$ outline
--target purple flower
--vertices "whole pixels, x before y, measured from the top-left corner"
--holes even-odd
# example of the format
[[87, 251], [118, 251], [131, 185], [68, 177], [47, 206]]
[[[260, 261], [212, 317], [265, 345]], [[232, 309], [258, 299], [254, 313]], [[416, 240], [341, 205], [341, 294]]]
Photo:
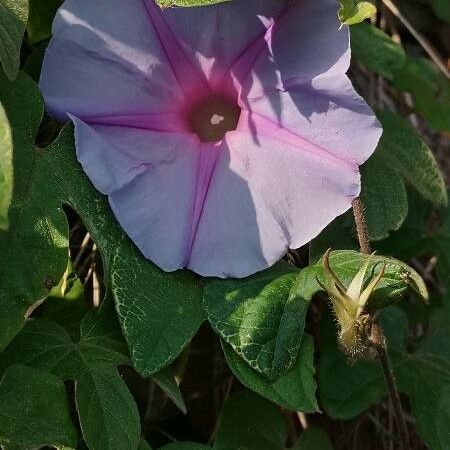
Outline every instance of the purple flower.
[[333, 219], [347, 210], [360, 191], [359, 167], [374, 151], [382, 130], [370, 109], [354, 90], [346, 75], [350, 58], [348, 29], [338, 24], [336, 0], [239, 0], [208, 7], [160, 10], [152, 0], [67, 0], [57, 15], [43, 69], [41, 86], [49, 112], [60, 119], [72, 118], [76, 128], [76, 146], [79, 161], [97, 189], [106, 195], [119, 222], [146, 257], [168, 272], [185, 267], [205, 276], [242, 277], [271, 266], [291, 248], [297, 248], [311, 240]]

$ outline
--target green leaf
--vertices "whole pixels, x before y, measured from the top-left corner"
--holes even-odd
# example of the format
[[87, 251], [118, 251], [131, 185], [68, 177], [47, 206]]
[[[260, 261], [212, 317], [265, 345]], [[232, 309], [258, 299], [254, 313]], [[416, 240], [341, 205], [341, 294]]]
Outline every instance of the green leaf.
[[117, 250], [112, 262], [111, 274], [112, 290], [117, 304], [117, 308], [125, 335], [130, 348], [134, 364], [138, 371], [145, 376], [156, 373], [174, 360], [188, 343], [204, 320], [204, 314], [201, 303], [202, 295], [202, 289], [199, 280], [187, 272], [180, 272], [173, 275], [164, 273], [146, 260], [132, 247], [127, 239]]
[[393, 83], [394, 87], [402, 91], [406, 91], [410, 92], [413, 98], [416, 109], [423, 117], [432, 128], [438, 131], [450, 131], [450, 82], [445, 75], [440, 72], [430, 61], [425, 58], [408, 57], [405, 64], [401, 70], [397, 71]]
[[[421, 276], [413, 269], [401, 261], [391, 258], [378, 255], [368, 256], [355, 251], [341, 250], [331, 252], [330, 257], [330, 265], [332, 269], [345, 286], [348, 286], [358, 271], [369, 257], [370, 261], [366, 274], [366, 280], [382, 264], [386, 264], [384, 275], [373, 292], [369, 306], [384, 306], [390, 303], [401, 299], [408, 290], [417, 294], [424, 302], [428, 301], [429, 296], [427, 288]], [[318, 278], [322, 284], [327, 283], [322, 269], [321, 262], [307, 268], [312, 272], [308, 278], [311, 285], [308, 289], [312, 294], [321, 290], [320, 286], [314, 285], [315, 278]]]
[[[324, 285], [325, 279], [321, 262], [305, 268], [299, 273], [286, 263], [280, 263], [272, 268], [243, 280], [207, 280], [205, 291], [205, 308], [212, 326], [231, 347], [254, 369], [270, 380], [274, 380], [291, 368], [296, 361], [303, 333], [306, 311], [313, 295], [321, 290], [317, 277]], [[410, 288], [424, 299], [428, 300], [428, 292], [422, 279], [416, 271], [400, 261], [376, 255], [372, 257], [367, 273], [367, 277], [382, 263], [386, 264], [385, 274], [372, 295], [370, 307], [383, 306], [399, 299]], [[369, 256], [353, 251], [333, 251], [330, 256], [331, 267], [344, 283], [348, 285]]]
[[76, 430], [70, 418], [69, 409], [64, 384], [55, 376], [42, 371], [19, 365], [8, 368], [0, 382], [0, 444], [4, 450], [28, 450], [32, 448], [40, 448], [47, 445], [59, 448], [77, 448], [78, 439]]
[[265, 450], [285, 450], [285, 445], [287, 437], [287, 426], [285, 421], [278, 408], [273, 404], [257, 396], [248, 392], [241, 392], [229, 398], [226, 402], [221, 412], [219, 420], [219, 426], [214, 445], [215, 450], [226, 450], [237, 449], [248, 450], [252, 449]]
[[338, 13], [339, 18], [342, 23], [349, 25], [357, 24], [371, 17], [376, 14], [377, 10], [374, 4], [368, 1], [350, 0], [338, 0], [341, 6]]
[[205, 450], [210, 449], [212, 448], [198, 443], [186, 442], [176, 442], [167, 445], [161, 448], [161, 450]]
[[180, 391], [179, 386], [174, 376], [170, 367], [167, 367], [152, 376], [155, 382], [173, 402], [183, 414], [187, 414], [187, 409], [182, 395]]
[[345, 420], [355, 417], [380, 400], [387, 394], [380, 365], [377, 361], [370, 361], [360, 360], [353, 364], [348, 359], [344, 353], [338, 348], [336, 338], [336, 327], [332, 317], [328, 316], [323, 318], [321, 323], [320, 344], [321, 349], [318, 380], [321, 403], [326, 412], [334, 419]]
[[401, 390], [409, 396], [413, 414], [417, 421], [418, 431], [428, 445], [433, 450], [444, 450], [450, 448], [450, 435], [448, 431], [448, 426], [450, 415], [450, 348], [448, 344], [450, 337], [450, 303], [447, 296], [443, 301], [443, 307], [436, 309], [431, 318], [427, 335], [422, 341], [418, 351], [408, 357], [401, 364], [398, 371], [398, 377]]
[[242, 280], [231, 279], [225, 280], [210, 279], [205, 282], [204, 306], [209, 320], [216, 332], [254, 369], [272, 380], [295, 364], [302, 337], [308, 303], [294, 289], [298, 271], [288, 264], [281, 262], [269, 269]]
[[445, 182], [434, 157], [431, 151], [424, 142], [414, 131], [407, 121], [395, 114], [388, 111], [379, 111], [378, 116], [383, 126], [384, 131], [375, 154], [363, 167], [363, 179], [362, 198], [366, 211], [366, 217], [369, 234], [373, 240], [387, 237], [389, 231], [399, 229], [407, 215], [408, 209], [406, 189], [402, 183], [406, 182], [413, 186], [423, 197], [439, 206], [445, 206], [447, 202], [447, 196]]
[[[351, 27], [351, 36], [352, 54], [358, 61], [368, 69], [392, 81], [394, 87], [399, 90], [410, 92], [413, 98], [417, 112], [422, 115], [431, 127], [438, 131], [450, 131], [450, 82], [444, 74], [440, 72], [434, 64], [425, 58], [419, 58], [406, 56], [401, 46], [394, 42], [387, 34], [375, 27], [366, 23]], [[448, 4], [448, 0], [442, 0]]]
[[231, 370], [241, 383], [258, 394], [280, 405], [292, 410], [310, 413], [318, 411], [318, 405], [315, 397], [316, 385], [314, 378], [314, 348], [312, 339], [309, 335], [304, 335], [298, 357], [294, 367], [282, 375], [272, 382], [254, 370], [234, 352], [230, 345], [222, 343], [223, 349], [228, 364]]
[[0, 230], [4, 230], [8, 228], [8, 211], [12, 199], [13, 177], [13, 171], [12, 156], [13, 149], [12, 134], [7, 115], [1, 103], [0, 104]]
[[431, 0], [432, 7], [436, 15], [443, 20], [450, 23], [450, 2], [447, 0]]
[[440, 222], [442, 226], [436, 227], [435, 221], [429, 222], [432, 215], [431, 205], [422, 199], [410, 194], [410, 202], [412, 206], [409, 213], [407, 220], [399, 231], [395, 232], [387, 239], [377, 245], [381, 251], [388, 251], [393, 252], [403, 259], [411, 259], [419, 256], [432, 254], [436, 256], [438, 262], [436, 270], [439, 279], [447, 289], [450, 284], [450, 211], [449, 206], [441, 212]]
[[328, 436], [323, 429], [316, 425], [312, 425], [303, 431], [298, 441], [291, 450], [333, 450], [333, 447]]
[[47, 320], [55, 322], [64, 327], [68, 334], [75, 340], [79, 340], [80, 336], [80, 323], [88, 311], [87, 302], [84, 297], [84, 287], [79, 279], [67, 279], [66, 292], [62, 293], [58, 292], [61, 288], [53, 289], [47, 300], [39, 309], [37, 315]]
[[64, 380], [76, 380], [76, 401], [79, 418], [84, 439], [91, 450], [136, 450], [140, 439], [140, 424], [138, 410], [130, 392], [117, 372], [116, 366], [129, 363], [126, 346], [121, 335], [118, 323], [110, 304], [105, 302], [99, 311], [90, 311], [83, 320], [80, 327], [80, 340], [75, 343], [60, 325], [43, 319], [30, 320], [22, 331], [13, 341], [0, 358], [0, 369], [19, 363], [51, 372]]
[[43, 112], [41, 97], [36, 87], [27, 76], [20, 74], [15, 82], [9, 82], [0, 72], [0, 100], [4, 107], [13, 131], [14, 193], [9, 212], [10, 227], [7, 231], [0, 231], [0, 311], [0, 350], [5, 347], [23, 325], [28, 310], [48, 295], [52, 287], [57, 285], [64, 273], [67, 266], [68, 254], [68, 227], [60, 202], [55, 201], [54, 191], [56, 182], [50, 175], [49, 168], [43, 160], [42, 156], [44, 152], [34, 147], [34, 140]]
[[431, 151], [420, 137], [415, 132], [406, 120], [391, 112], [387, 111], [380, 111], [378, 116], [383, 126], [384, 133], [379, 144], [378, 152], [382, 154], [385, 159], [386, 165], [394, 168], [401, 177], [410, 184], [426, 199], [439, 206], [445, 206], [447, 203], [447, 193], [444, 179], [436, 161]]
[[144, 438], [141, 438], [141, 440], [137, 450], [152, 450], [149, 444], [148, 444]]
[[15, 79], [19, 71], [20, 59], [20, 53], [24, 32], [28, 17], [28, 0], [0, 0], [0, 62], [8, 78]]
[[51, 28], [56, 11], [62, 4], [63, 0], [30, 0], [29, 17], [27, 28], [28, 35], [32, 43], [36, 43], [45, 39], [51, 36]]
[[0, 96], [13, 128], [15, 181], [13, 202], [10, 211], [10, 230], [0, 234], [0, 252], [7, 257], [0, 259], [0, 348], [5, 346], [21, 328], [28, 310], [47, 296], [51, 287], [58, 284], [66, 269], [68, 257], [68, 228], [62, 205], [67, 204], [77, 211], [101, 252], [106, 272], [106, 283], [111, 277], [111, 289], [115, 298], [122, 327], [129, 345], [134, 364], [144, 375], [155, 373], [175, 359], [192, 337], [204, 319], [202, 307], [202, 288], [197, 278], [187, 272], [164, 273], [144, 257], [124, 234], [111, 212], [106, 198], [93, 188], [76, 160], [72, 127], [66, 127], [57, 141], [47, 149], [38, 149], [32, 144], [42, 115], [42, 103], [37, 87], [22, 73], [14, 84], [0, 77]]
[[404, 222], [408, 212], [408, 206], [406, 189], [400, 175], [391, 167], [387, 165], [383, 154], [379, 153], [379, 148], [375, 153], [362, 167], [362, 184], [361, 199], [364, 206], [366, 223], [370, 239], [375, 240], [382, 239], [388, 236], [390, 230], [398, 230]]
[[[393, 363], [393, 367], [399, 390], [409, 397], [413, 415], [416, 419], [418, 432], [431, 450], [446, 450], [450, 444], [450, 436], [448, 432], [448, 420], [450, 413], [450, 360], [448, 348], [448, 335], [450, 334], [448, 316], [449, 308], [447, 304], [445, 310], [437, 310], [427, 335], [419, 349], [413, 354], [406, 353], [405, 340], [408, 330], [405, 316], [397, 308], [388, 308], [383, 311], [383, 326], [388, 337], [388, 343]], [[347, 420], [355, 417], [387, 395], [386, 387], [379, 363], [375, 361], [360, 361], [352, 365], [348, 363], [344, 355], [337, 348], [331, 319], [323, 322], [321, 329], [321, 355], [319, 371], [319, 389], [324, 408], [334, 418]]]
[[448, 426], [450, 417], [450, 360], [446, 357], [442, 357], [420, 353], [416, 356], [408, 358], [397, 367], [397, 375], [399, 388], [409, 396], [412, 412], [417, 422], [417, 428], [419, 433], [431, 450], [447, 450], [450, 446], [450, 435]]
[[365, 23], [361, 23], [350, 28], [352, 54], [358, 61], [368, 69], [388, 79], [393, 79], [399, 69], [404, 66], [406, 59], [405, 53], [400, 45], [394, 42], [386, 33], [372, 25]]

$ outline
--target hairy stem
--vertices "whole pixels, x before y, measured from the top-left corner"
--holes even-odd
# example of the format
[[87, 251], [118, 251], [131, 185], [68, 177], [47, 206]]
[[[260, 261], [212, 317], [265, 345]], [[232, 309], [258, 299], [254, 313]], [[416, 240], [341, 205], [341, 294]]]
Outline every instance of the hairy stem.
[[364, 212], [363, 206], [361, 201], [359, 197], [352, 201], [353, 212], [355, 220], [356, 225], [359, 244], [361, 253], [365, 254], [369, 254], [372, 252], [369, 238], [367, 228]]
[[[409, 450], [410, 446], [409, 435], [406, 423], [404, 419], [401, 402], [389, 356], [384, 341], [382, 344], [377, 346], [376, 347], [388, 388], [399, 430], [403, 450]], [[373, 327], [379, 329], [379, 333], [383, 336], [383, 331], [379, 325], [375, 323]]]
[[[400, 398], [390, 360], [387, 350], [383, 331], [380, 325], [374, 321], [371, 332], [371, 343], [377, 352], [382, 368], [388, 389], [390, 398], [394, 409], [396, 421], [400, 436], [402, 450], [410, 450], [409, 436], [403, 412]], [[366, 222], [362, 203], [360, 199], [356, 198], [352, 203], [354, 217], [356, 224], [359, 243], [361, 253], [366, 254], [371, 254], [371, 247], [368, 235]]]

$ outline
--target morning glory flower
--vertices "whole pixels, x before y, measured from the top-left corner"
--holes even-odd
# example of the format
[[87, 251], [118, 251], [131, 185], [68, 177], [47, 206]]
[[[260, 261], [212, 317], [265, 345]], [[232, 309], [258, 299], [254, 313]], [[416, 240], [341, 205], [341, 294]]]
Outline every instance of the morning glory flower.
[[292, 248], [298, 248], [313, 239], [333, 219], [346, 211], [360, 191], [359, 166], [373, 153], [382, 131], [372, 111], [355, 91], [346, 75], [350, 59], [348, 28], [338, 23], [336, 0], [237, 0], [207, 7], [162, 10], [151, 0], [67, 0], [58, 12], [45, 60], [40, 84], [49, 113], [60, 120], [73, 120], [78, 160], [96, 188], [108, 196], [111, 207], [120, 224], [146, 257], [168, 272], [185, 267], [205, 276], [243, 277], [270, 266]]

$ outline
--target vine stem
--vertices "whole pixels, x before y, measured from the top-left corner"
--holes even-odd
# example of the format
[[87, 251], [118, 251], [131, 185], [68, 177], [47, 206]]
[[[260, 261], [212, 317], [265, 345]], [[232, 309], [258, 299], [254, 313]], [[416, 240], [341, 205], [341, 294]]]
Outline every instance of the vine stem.
[[[384, 333], [380, 325], [375, 321], [372, 326], [370, 341], [377, 352], [382, 368], [388, 389], [390, 398], [395, 412], [396, 421], [399, 431], [401, 442], [401, 446], [403, 450], [410, 450], [410, 444], [409, 435], [402, 408], [400, 397], [390, 359], [387, 350]], [[352, 205], [360, 248], [361, 254], [371, 254], [371, 247], [362, 203], [359, 197], [353, 200]]]
[[366, 254], [371, 254], [372, 252], [370, 242], [368, 235], [367, 227], [362, 203], [359, 197], [352, 201], [352, 207], [356, 225], [359, 244], [361, 253]]

